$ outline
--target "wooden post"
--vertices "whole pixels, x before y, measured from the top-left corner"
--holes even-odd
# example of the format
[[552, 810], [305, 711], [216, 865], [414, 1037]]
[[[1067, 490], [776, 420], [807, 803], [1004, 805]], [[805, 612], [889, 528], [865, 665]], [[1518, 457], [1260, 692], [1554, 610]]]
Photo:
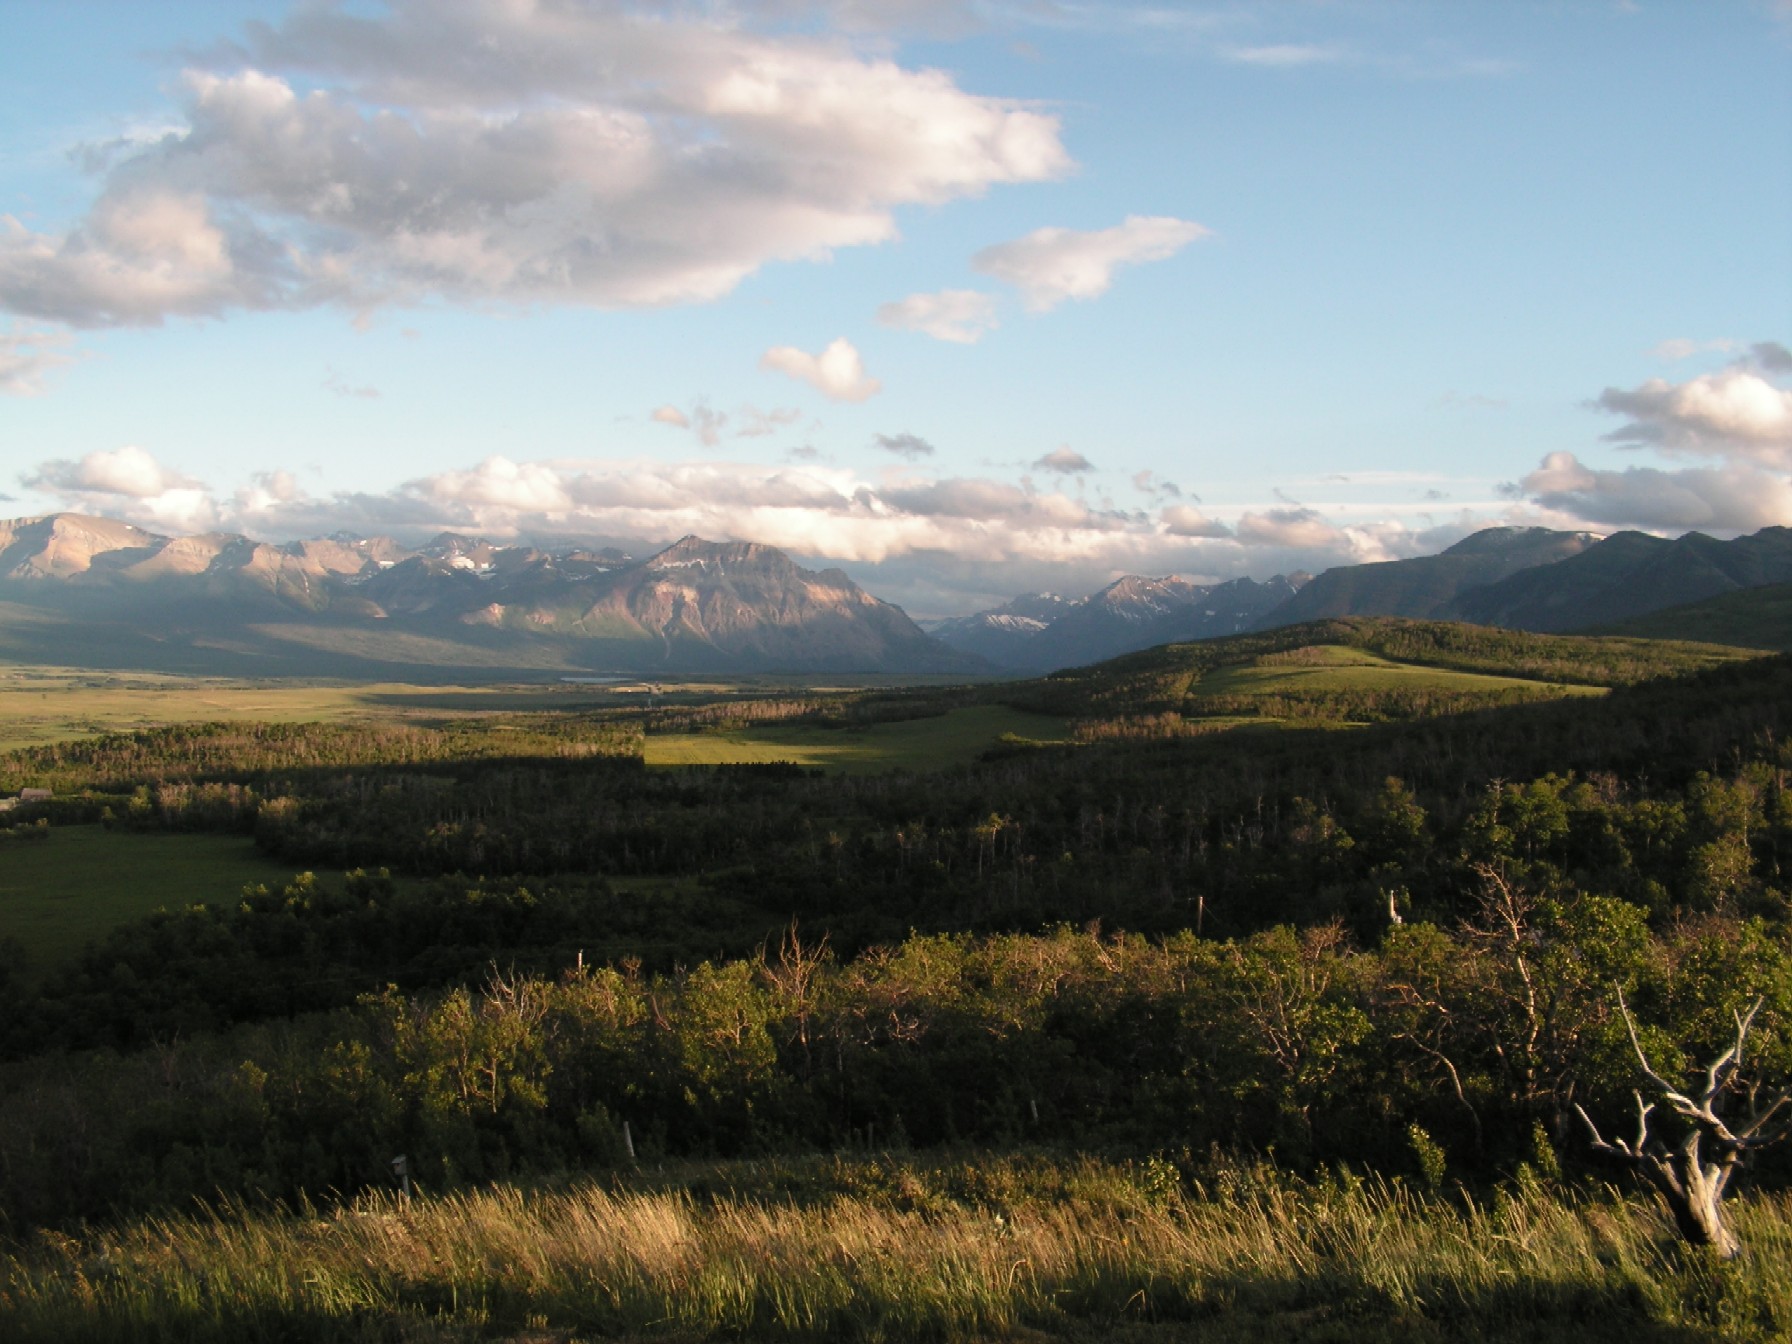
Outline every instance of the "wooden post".
[[401, 1196], [404, 1203], [408, 1205], [411, 1199], [412, 1193], [408, 1170], [408, 1161], [406, 1155], [400, 1154], [391, 1160], [390, 1165], [394, 1175], [400, 1179], [401, 1185]]
[[628, 1120], [623, 1120], [622, 1125], [622, 1137], [627, 1155], [631, 1162], [636, 1161], [636, 1152]]

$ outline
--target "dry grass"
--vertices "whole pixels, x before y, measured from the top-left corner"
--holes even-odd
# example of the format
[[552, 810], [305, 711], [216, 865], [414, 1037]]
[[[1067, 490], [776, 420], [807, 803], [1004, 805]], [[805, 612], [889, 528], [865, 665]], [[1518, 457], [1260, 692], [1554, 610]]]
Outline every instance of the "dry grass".
[[0, 1334], [16, 1340], [703, 1339], [975, 1340], [1053, 1337], [1223, 1340], [1609, 1339], [1627, 1344], [1783, 1338], [1792, 1326], [1792, 1203], [1764, 1197], [1737, 1206], [1749, 1258], [1724, 1267], [1681, 1253], [1653, 1207], [1606, 1192], [1569, 1198], [1534, 1186], [1480, 1202], [1422, 1196], [1397, 1183], [1336, 1181], [1310, 1186], [1247, 1177], [1193, 1192], [1124, 1169], [1084, 1164], [1050, 1196], [986, 1202], [943, 1196], [937, 1172], [868, 1163], [865, 1190], [805, 1200], [581, 1187], [539, 1194], [504, 1188], [403, 1203], [367, 1198], [331, 1213], [217, 1211], [72, 1238], [44, 1232], [0, 1259]]

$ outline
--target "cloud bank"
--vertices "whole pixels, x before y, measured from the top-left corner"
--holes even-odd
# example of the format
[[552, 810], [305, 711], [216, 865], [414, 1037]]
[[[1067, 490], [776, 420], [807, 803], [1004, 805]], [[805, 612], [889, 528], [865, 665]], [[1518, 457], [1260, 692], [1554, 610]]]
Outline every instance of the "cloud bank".
[[1017, 101], [968, 93], [946, 74], [859, 52], [835, 38], [753, 30], [727, 6], [648, 9], [607, 0], [575, 6], [472, 0], [395, 0], [373, 15], [345, 0], [314, 0], [277, 26], [251, 25], [246, 45], [184, 73], [179, 130], [93, 159], [104, 175], [87, 216], [61, 231], [38, 231], [0, 216], [0, 309], [83, 327], [156, 324], [167, 318], [336, 303], [361, 309], [438, 297], [457, 302], [641, 307], [713, 301], [770, 261], [810, 259], [895, 237], [897, 208], [976, 195], [998, 184], [1052, 180], [1072, 167], [1054, 116]]

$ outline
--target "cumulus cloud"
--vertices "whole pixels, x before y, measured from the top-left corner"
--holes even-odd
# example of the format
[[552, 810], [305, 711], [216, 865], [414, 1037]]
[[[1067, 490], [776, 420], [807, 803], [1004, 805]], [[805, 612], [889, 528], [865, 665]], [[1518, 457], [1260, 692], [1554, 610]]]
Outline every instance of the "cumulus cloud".
[[1080, 474], [1094, 470], [1093, 464], [1085, 457], [1072, 449], [1067, 445], [1063, 445], [1033, 462], [1034, 468], [1060, 474]]
[[84, 511], [119, 516], [148, 525], [187, 531], [205, 530], [216, 526], [221, 512], [209, 489], [202, 483], [163, 466], [150, 452], [134, 444], [114, 450], [95, 450], [78, 459], [48, 460], [19, 480], [28, 489], [57, 497], [67, 506]]
[[72, 362], [73, 356], [67, 352], [72, 340], [67, 334], [15, 325], [10, 331], [0, 332], [0, 395], [33, 396], [44, 392], [46, 374], [52, 369]]
[[1316, 511], [1309, 508], [1278, 508], [1259, 513], [1247, 512], [1240, 517], [1234, 533], [1243, 545], [1258, 547], [1279, 547], [1323, 550], [1342, 547], [1345, 538], [1340, 530]]
[[860, 353], [845, 337], [835, 339], [817, 356], [793, 347], [776, 347], [766, 351], [761, 360], [762, 368], [783, 373], [813, 386], [830, 399], [853, 402], [864, 401], [881, 390], [881, 382], [867, 375]]
[[1160, 516], [1167, 531], [1173, 536], [1192, 538], [1221, 538], [1233, 536], [1233, 530], [1225, 524], [1204, 514], [1196, 507], [1178, 504], [1165, 507]]
[[45, 463], [23, 482], [29, 487], [79, 493], [122, 496], [133, 499], [148, 499], [178, 488], [191, 487], [196, 483], [163, 467], [152, 454], [134, 444], [115, 450], [94, 451], [77, 460], [56, 460]]
[[881, 305], [877, 314], [879, 322], [886, 326], [922, 332], [941, 341], [964, 344], [975, 343], [998, 326], [995, 296], [973, 290], [948, 290], [935, 293], [916, 293], [902, 300]]
[[933, 455], [936, 451], [933, 445], [924, 439], [912, 434], [905, 433], [896, 435], [877, 435], [875, 439], [876, 444], [880, 449], [908, 459], [912, 461]]
[[1670, 471], [1651, 467], [1632, 467], [1619, 471], [1597, 470], [1584, 465], [1572, 452], [1553, 452], [1517, 484], [1516, 492], [1545, 508], [1590, 524], [1670, 531], [1693, 529], [1746, 532], [1766, 526], [1792, 524], [1792, 484], [1784, 476], [1744, 465]]
[[355, 308], [427, 300], [634, 307], [712, 301], [769, 261], [826, 258], [833, 250], [891, 240], [898, 208], [977, 195], [997, 184], [1050, 180], [1071, 169], [1055, 116], [1014, 100], [971, 93], [940, 70], [917, 69], [788, 27], [756, 30], [750, 9], [503, 4], [482, 0], [393, 0], [374, 13], [340, 0], [315, 0], [276, 25], [252, 25], [239, 59], [185, 72], [179, 130], [103, 157], [99, 195], [86, 217], [64, 232], [40, 232], [0, 216], [0, 308], [77, 325], [155, 324], [171, 316], [339, 303]]
[[688, 429], [692, 426], [690, 419], [684, 412], [674, 405], [666, 404], [655, 409], [651, 414], [650, 419], [655, 422], [681, 429]]
[[417, 486], [421, 494], [432, 500], [475, 508], [490, 507], [508, 511], [556, 515], [566, 513], [572, 506], [572, 497], [560, 473], [547, 463], [518, 463], [502, 455], [493, 455], [469, 471], [449, 471], [428, 478]]
[[1018, 288], [1029, 311], [1045, 312], [1070, 299], [1087, 300], [1108, 291], [1116, 268], [1167, 259], [1211, 231], [1196, 223], [1171, 217], [1130, 216], [1120, 225], [1104, 230], [1082, 232], [1060, 227], [1041, 228], [1017, 240], [985, 248], [972, 259], [977, 270]]
[[1605, 436], [1609, 441], [1681, 452], [1727, 457], [1740, 456], [1783, 468], [1792, 467], [1792, 391], [1775, 385], [1768, 375], [1779, 371], [1774, 364], [1782, 347], [1770, 346], [1767, 358], [1754, 365], [1740, 363], [1676, 384], [1656, 377], [1633, 389], [1606, 388], [1596, 403], [1599, 408], [1628, 418], [1625, 424]]
[[236, 514], [240, 516], [255, 516], [285, 506], [294, 505], [305, 499], [306, 494], [293, 473], [286, 470], [254, 473], [249, 484], [236, 491], [234, 501]]

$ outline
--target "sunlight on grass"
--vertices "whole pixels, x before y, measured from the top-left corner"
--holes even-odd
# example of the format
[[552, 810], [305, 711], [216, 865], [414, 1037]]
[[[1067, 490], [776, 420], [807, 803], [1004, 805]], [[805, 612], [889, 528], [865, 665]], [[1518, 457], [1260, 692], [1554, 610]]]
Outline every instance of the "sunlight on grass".
[[1438, 1339], [1667, 1341], [1780, 1339], [1792, 1322], [1786, 1200], [1764, 1197], [1739, 1203], [1739, 1225], [1758, 1250], [1746, 1263], [1722, 1268], [1681, 1252], [1653, 1206], [1603, 1190], [1578, 1193], [1518, 1187], [1483, 1201], [1420, 1195], [1398, 1182], [1348, 1179], [1306, 1184], [1250, 1172], [1208, 1188], [1164, 1180], [1164, 1167], [1065, 1162], [1049, 1190], [1031, 1190], [1011, 1162], [955, 1171], [890, 1158], [806, 1172], [807, 1198], [576, 1185], [552, 1194], [501, 1187], [408, 1203], [372, 1196], [333, 1212], [220, 1212], [163, 1218], [76, 1237], [47, 1233], [0, 1256], [0, 1319], [15, 1340], [460, 1338], [467, 1327], [493, 1338], [528, 1328], [558, 1338], [960, 1339], [1014, 1337], [1032, 1330], [1091, 1340], [1125, 1328], [1139, 1338], [1234, 1341]]
[[1063, 720], [997, 705], [964, 707], [926, 718], [845, 728], [784, 724], [710, 732], [650, 735], [645, 739], [648, 766], [697, 766], [786, 762], [848, 773], [874, 773], [892, 769], [929, 770], [967, 763], [1008, 735], [1034, 742], [1069, 741], [1070, 729]]
[[1471, 692], [1493, 692], [1512, 689], [1546, 689], [1557, 694], [1605, 695], [1604, 687], [1547, 685], [1534, 680], [1396, 662], [1361, 649], [1325, 644], [1260, 658], [1249, 665], [1218, 668], [1189, 687], [1189, 696], [1243, 696], [1312, 691], [1376, 691], [1396, 689]]

